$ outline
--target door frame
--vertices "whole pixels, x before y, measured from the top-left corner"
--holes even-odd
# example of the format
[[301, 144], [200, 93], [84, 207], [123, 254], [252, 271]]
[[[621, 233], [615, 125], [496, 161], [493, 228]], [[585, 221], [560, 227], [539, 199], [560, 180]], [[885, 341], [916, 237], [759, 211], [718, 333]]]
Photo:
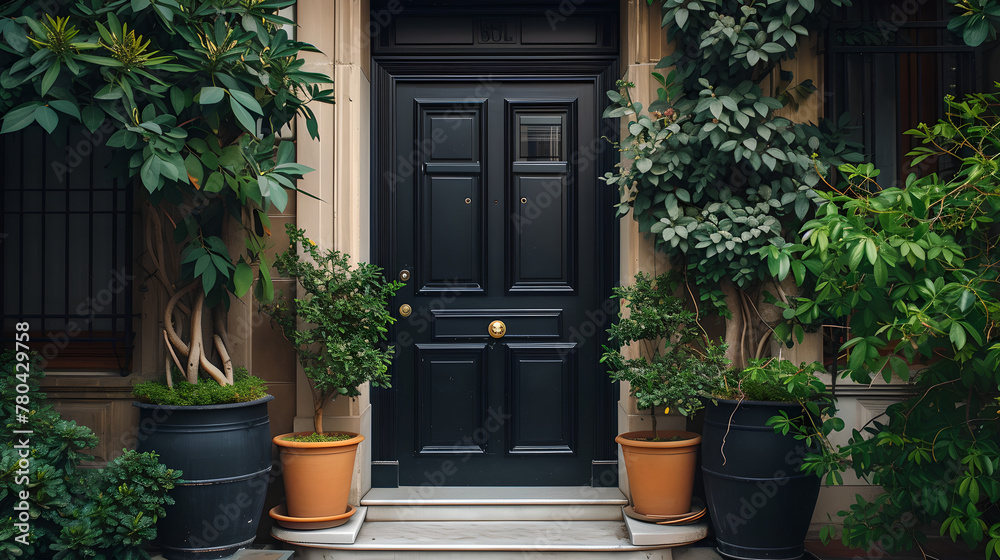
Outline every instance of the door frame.
[[[618, 139], [617, 121], [601, 118], [607, 99], [605, 92], [613, 88], [618, 75], [618, 56], [568, 56], [559, 57], [515, 56], [471, 58], [460, 56], [373, 56], [371, 68], [372, 83], [371, 102], [371, 219], [372, 261], [386, 270], [387, 277], [395, 278], [397, 271], [389, 269], [395, 249], [395, 199], [392, 181], [396, 159], [395, 102], [395, 85], [405, 82], [506, 79], [549, 81], [569, 79], [590, 81], [594, 84], [596, 105], [593, 112], [599, 142], [606, 142], [602, 137]], [[371, 388], [372, 421], [372, 484], [377, 487], [397, 487], [399, 478], [395, 436], [397, 391], [393, 388], [385, 389]], [[617, 448], [614, 439], [617, 429], [618, 383], [598, 383], [598, 397], [594, 412], [597, 416], [591, 486], [617, 487]], [[610, 295], [619, 273], [619, 228], [614, 209], [618, 192], [598, 183], [597, 239], [607, 241], [597, 246], [597, 285], [601, 293]], [[596, 344], [606, 344], [605, 328], [616, 317], [616, 310], [606, 306], [588, 325], [596, 332]], [[606, 145], [596, 155], [594, 172], [598, 177], [614, 168], [617, 152]], [[389, 339], [396, 340], [396, 328], [390, 328]], [[395, 377], [396, 369], [391, 365], [389, 374]]]

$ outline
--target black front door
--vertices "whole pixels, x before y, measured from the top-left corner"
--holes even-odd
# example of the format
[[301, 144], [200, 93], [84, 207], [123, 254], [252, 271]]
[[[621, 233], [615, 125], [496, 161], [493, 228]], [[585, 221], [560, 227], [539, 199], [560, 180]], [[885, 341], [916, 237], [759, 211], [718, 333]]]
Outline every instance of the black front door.
[[595, 81], [533, 78], [398, 83], [395, 88], [394, 245], [389, 274], [407, 279], [393, 306], [409, 306], [410, 316], [401, 310], [396, 328], [394, 433], [399, 485], [590, 485], [599, 423], [609, 418], [598, 406], [599, 384], [610, 383], [598, 367], [599, 331], [604, 329], [606, 295], [598, 284], [599, 213], [612, 211], [598, 204], [596, 155], [599, 145]]

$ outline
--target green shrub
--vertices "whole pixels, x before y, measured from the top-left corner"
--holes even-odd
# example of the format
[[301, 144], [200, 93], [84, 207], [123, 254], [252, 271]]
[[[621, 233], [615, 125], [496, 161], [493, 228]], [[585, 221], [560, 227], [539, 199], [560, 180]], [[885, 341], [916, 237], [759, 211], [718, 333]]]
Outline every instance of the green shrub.
[[310, 381], [314, 403], [314, 432], [322, 434], [323, 408], [326, 402], [339, 396], [353, 398], [360, 394], [359, 387], [368, 382], [377, 387], [389, 387], [388, 369], [394, 349], [386, 344], [388, 328], [395, 320], [388, 310], [388, 301], [402, 286], [400, 282], [386, 280], [381, 268], [369, 263], [351, 264], [349, 255], [334, 250], [322, 250], [299, 229], [292, 224], [286, 224], [290, 246], [276, 257], [275, 268], [281, 276], [295, 279], [305, 298], [282, 297], [264, 307], [296, 350], [305, 374]]
[[179, 406], [225, 404], [253, 401], [267, 396], [265, 381], [252, 375], [243, 367], [239, 367], [234, 370], [234, 384], [223, 386], [213, 383], [190, 383], [175, 367], [172, 372], [174, 385], [172, 389], [158, 381], [148, 381], [137, 384], [133, 389], [133, 396], [141, 402], [163, 405], [172, 405]]
[[[38, 383], [44, 375], [33, 366], [26, 377], [17, 368], [16, 354], [6, 351], [0, 357], [0, 396], [4, 403], [14, 403], [19, 395], [30, 411], [24, 423], [13, 406], [0, 406], [0, 512], [0, 556], [10, 558], [71, 560], [82, 559], [138, 560], [150, 557], [141, 547], [156, 536], [155, 522], [165, 513], [163, 506], [174, 503], [168, 494], [182, 474], [159, 463], [155, 454], [129, 451], [100, 470], [78, 468], [81, 461], [91, 457], [83, 452], [99, 442], [91, 429], [61, 418], [46, 401]], [[18, 526], [22, 507], [26, 514], [26, 533]], [[29, 464], [26, 471], [18, 464], [23, 457]], [[27, 391], [16, 391], [19, 383], [27, 385]], [[31, 434], [15, 434], [14, 430], [31, 430]], [[19, 454], [29, 449], [26, 459]], [[28, 492], [27, 499], [22, 499], [22, 491]]]
[[[614, 288], [614, 295], [624, 301], [629, 313], [608, 330], [609, 340], [618, 344], [618, 349], [606, 347], [600, 362], [608, 364], [612, 381], [627, 381], [640, 410], [649, 409], [653, 420], [653, 431], [656, 431], [655, 407], [671, 407], [688, 417], [703, 406], [703, 399], [718, 392], [724, 381], [724, 374], [729, 365], [724, 356], [726, 345], [711, 342], [698, 328], [696, 314], [685, 309], [683, 300], [674, 295], [678, 283], [676, 275], [668, 273], [653, 278], [641, 272], [636, 275], [634, 285]], [[626, 358], [622, 351], [635, 342], [645, 354], [637, 358]]]

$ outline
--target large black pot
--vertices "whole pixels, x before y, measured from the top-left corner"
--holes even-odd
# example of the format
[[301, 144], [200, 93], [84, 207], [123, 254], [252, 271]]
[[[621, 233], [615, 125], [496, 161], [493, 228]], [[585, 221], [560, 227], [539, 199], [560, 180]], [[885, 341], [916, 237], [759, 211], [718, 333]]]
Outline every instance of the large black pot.
[[273, 395], [245, 403], [198, 406], [168, 406], [133, 402], [140, 410], [140, 421], [137, 447], [139, 451], [155, 451], [167, 467], [183, 471], [182, 481], [170, 492], [176, 503], [166, 508], [166, 516], [157, 523], [158, 542], [163, 555], [170, 560], [185, 560], [224, 558], [252, 544], [263, 509], [271, 463], [271, 442], [267, 406]]
[[805, 444], [789, 435], [776, 434], [766, 421], [783, 409], [792, 417], [802, 414], [799, 405], [773, 402], [719, 400], [717, 405], [707, 404], [703, 434], [702, 453], [704, 481], [707, 501], [717, 540], [717, 551], [730, 559], [774, 559], [791, 560], [801, 558], [804, 553], [803, 544], [819, 492], [820, 479], [812, 474], [803, 474], [798, 470], [807, 451]]

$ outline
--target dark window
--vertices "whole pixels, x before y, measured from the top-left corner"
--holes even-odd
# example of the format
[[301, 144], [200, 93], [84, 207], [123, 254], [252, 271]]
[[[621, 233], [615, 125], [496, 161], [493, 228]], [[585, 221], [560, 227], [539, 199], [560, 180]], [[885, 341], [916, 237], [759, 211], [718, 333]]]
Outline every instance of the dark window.
[[93, 135], [77, 126], [67, 130], [62, 126], [50, 135], [35, 126], [21, 132], [0, 136], [3, 151], [2, 194], [2, 224], [3, 289], [2, 306], [4, 348], [11, 348], [16, 323], [28, 322], [33, 346], [45, 358], [46, 367], [127, 372], [130, 366], [132, 341], [131, 189], [122, 181], [112, 179], [107, 169], [111, 151], [102, 146], [108, 135], [100, 131]]
[[871, 160], [882, 172], [879, 179], [883, 186], [898, 184], [910, 173], [948, 172], [951, 162], [927, 159], [915, 170], [906, 155], [914, 145], [912, 137], [902, 134], [922, 122], [933, 123], [944, 115], [943, 98], [947, 95], [960, 96], [981, 90], [991, 82], [982, 75], [983, 49], [974, 49], [965, 45], [961, 38], [945, 29], [955, 7], [945, 2], [901, 2], [897, 0], [866, 0], [848, 8], [841, 8], [827, 35], [828, 54], [826, 79], [827, 117], [833, 118], [847, 112], [855, 129], [853, 139], [863, 143]]
[[519, 136], [517, 161], [565, 161], [565, 156], [563, 136], [564, 115], [517, 115]]

